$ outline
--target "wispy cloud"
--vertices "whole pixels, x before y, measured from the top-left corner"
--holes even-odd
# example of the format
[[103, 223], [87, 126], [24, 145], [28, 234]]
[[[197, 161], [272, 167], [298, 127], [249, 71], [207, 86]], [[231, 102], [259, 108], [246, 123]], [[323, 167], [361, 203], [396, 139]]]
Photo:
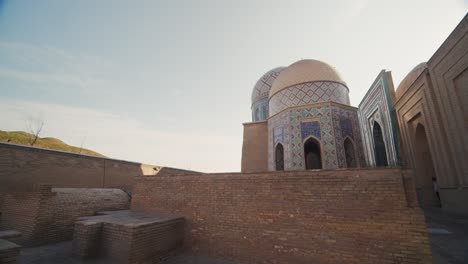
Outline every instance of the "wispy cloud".
[[0, 99], [0, 121], [2, 130], [24, 130], [26, 125], [25, 120], [31, 117], [32, 112], [44, 120], [44, 136], [56, 137], [70, 144], [79, 145], [85, 140], [84, 147], [100, 152], [110, 157], [159, 165], [183, 168], [204, 171], [239, 171], [239, 160], [241, 143], [239, 139], [212, 133], [194, 132], [187, 129], [176, 132], [167, 132], [128, 118], [110, 113], [77, 107], [72, 107], [56, 104], [47, 104], [24, 101]]
[[120, 68], [117, 64], [96, 56], [84, 55], [77, 55], [54, 47], [28, 44], [19, 42], [4, 41], [0, 40], [0, 55], [3, 59], [0, 63], [0, 78], [5, 78], [14, 79], [16, 83], [41, 84], [45, 85], [52, 90], [58, 88], [62, 90], [73, 90], [73, 92], [91, 95], [111, 90], [116, 90], [124, 84], [116, 80], [120, 73], [125, 72], [125, 70]]
[[31, 72], [8, 69], [0, 66], [0, 76], [15, 79], [19, 81], [29, 82], [36, 83], [48, 83], [52, 82], [56, 83], [65, 84], [76, 86], [83, 86], [83, 79], [79, 76], [74, 74], [58, 73]]

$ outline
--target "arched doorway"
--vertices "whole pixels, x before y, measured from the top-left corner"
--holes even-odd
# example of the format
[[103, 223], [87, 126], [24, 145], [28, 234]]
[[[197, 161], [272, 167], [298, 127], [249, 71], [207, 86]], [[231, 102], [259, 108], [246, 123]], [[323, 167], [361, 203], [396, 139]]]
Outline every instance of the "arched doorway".
[[380, 167], [384, 166], [388, 166], [385, 144], [384, 142], [382, 130], [378, 122], [375, 121], [373, 127], [374, 150], [376, 165], [376, 166]]
[[422, 206], [430, 206], [439, 205], [438, 199], [433, 189], [433, 178], [436, 179], [436, 176], [431, 155], [427, 138], [424, 126], [422, 124], [418, 124], [415, 131], [415, 142], [414, 146], [415, 162], [415, 168], [417, 189], [419, 201]]
[[304, 144], [304, 155], [305, 159], [306, 169], [322, 169], [321, 153], [320, 144], [317, 140], [313, 138], [309, 138]]
[[275, 167], [277, 171], [281, 171], [284, 170], [284, 149], [282, 144], [280, 143], [276, 145], [275, 152]]
[[356, 164], [355, 151], [353, 142], [349, 139], [351, 138], [346, 138], [344, 141], [344, 146], [346, 162], [347, 168], [352, 168], [357, 167]]

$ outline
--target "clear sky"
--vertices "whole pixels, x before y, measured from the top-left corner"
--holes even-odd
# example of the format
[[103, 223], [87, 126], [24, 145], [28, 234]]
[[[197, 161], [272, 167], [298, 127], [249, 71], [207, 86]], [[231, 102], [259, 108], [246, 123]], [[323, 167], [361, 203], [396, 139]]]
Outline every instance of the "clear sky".
[[0, 1], [0, 130], [26, 130], [27, 119], [43, 119], [45, 124], [42, 136], [56, 137], [72, 145], [81, 145], [113, 158], [205, 171], [240, 171], [243, 122], [251, 121], [250, 98], [253, 85], [266, 71], [279, 66], [286, 66], [300, 59], [319, 59], [334, 65], [348, 83], [352, 105], [357, 106], [381, 69], [392, 70], [395, 87], [417, 63], [428, 60], [468, 11], [468, 0], [396, 0], [388, 1], [352, 0], [259, 1], [249, 0], [223, 1], [216, 0], [184, 1], [177, 0], [165, 1], [68, 0], [42, 1], [24, 0]]

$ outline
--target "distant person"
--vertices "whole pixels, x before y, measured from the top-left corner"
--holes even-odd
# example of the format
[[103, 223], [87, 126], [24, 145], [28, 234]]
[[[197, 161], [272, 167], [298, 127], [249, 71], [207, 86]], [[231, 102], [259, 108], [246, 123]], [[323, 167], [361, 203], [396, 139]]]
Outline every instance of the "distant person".
[[437, 181], [438, 180], [434, 177], [432, 177], [432, 182], [433, 190], [437, 197], [439, 202], [440, 207], [442, 207], [442, 205], [439, 192], [439, 187]]

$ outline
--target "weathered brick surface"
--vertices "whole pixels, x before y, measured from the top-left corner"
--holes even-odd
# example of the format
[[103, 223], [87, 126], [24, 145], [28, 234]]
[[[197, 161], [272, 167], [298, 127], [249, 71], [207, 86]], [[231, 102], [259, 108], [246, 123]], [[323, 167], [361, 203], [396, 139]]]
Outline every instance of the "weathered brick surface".
[[432, 259], [422, 211], [411, 201], [415, 201], [414, 192], [406, 191], [404, 186], [414, 188], [409, 180], [403, 183], [402, 171], [398, 169], [348, 169], [350, 170], [278, 172], [242, 174], [238, 173], [224, 174], [212, 174], [177, 177], [137, 177], [132, 200], [132, 210], [161, 210], [165, 212], [182, 214], [187, 220], [186, 228], [185, 249], [192, 253], [210, 255], [250, 263], [430, 263]]
[[130, 228], [126, 228], [120, 225], [111, 223], [107, 223], [103, 229], [102, 233], [101, 248], [101, 254], [106, 257], [110, 258], [113, 262], [117, 262], [124, 263], [129, 260], [129, 251], [131, 244], [131, 237], [132, 233]]
[[184, 235], [184, 219], [176, 216], [162, 217], [152, 214], [129, 212], [131, 211], [117, 211], [103, 216], [89, 217], [83, 218], [76, 223], [73, 245], [74, 254], [83, 257], [104, 257], [111, 261], [111, 263], [142, 263], [148, 261], [155, 263], [176, 251], [182, 247]]
[[33, 238], [35, 231], [35, 225], [37, 221], [37, 217], [40, 213], [41, 192], [36, 191], [32, 192], [16, 193], [11, 193], [7, 195], [5, 201], [5, 205], [0, 221], [0, 229], [14, 229], [20, 231], [22, 234], [21, 238]]
[[184, 220], [181, 218], [177, 218], [162, 223], [140, 226], [135, 227], [132, 231], [132, 242], [129, 257], [129, 263], [139, 263], [145, 260], [150, 259], [156, 260], [161, 259], [170, 254], [175, 250], [182, 247], [184, 235]]
[[73, 246], [73, 251], [74, 255], [84, 258], [96, 257], [98, 255], [100, 247], [102, 227], [104, 225], [100, 222], [77, 222], [74, 229]]
[[54, 187], [61, 188], [119, 188], [127, 191], [131, 191], [134, 176], [141, 175], [149, 175], [157, 173], [163, 175], [173, 174], [196, 173], [194, 172], [172, 168], [155, 166], [119, 160], [82, 155], [78, 154], [4, 143], [0, 143], [0, 212], [2, 212], [2, 203], [5, 192], [18, 191], [30, 191], [35, 184], [50, 184]]
[[20, 250], [20, 246], [6, 240], [0, 239], [0, 264], [12, 264], [17, 263], [16, 259], [19, 254]]
[[51, 189], [51, 185], [38, 185], [33, 191], [25, 192], [15, 192], [6, 194], [2, 217], [0, 223], [0, 227], [7, 229], [13, 229], [21, 232], [23, 236], [12, 240], [21, 244], [28, 245], [38, 245], [47, 243], [63, 241], [72, 239], [73, 235], [74, 223], [78, 217], [94, 215], [97, 211], [127, 209], [129, 205], [129, 198], [127, 194], [121, 190], [117, 189], [89, 189], [57, 188]]

